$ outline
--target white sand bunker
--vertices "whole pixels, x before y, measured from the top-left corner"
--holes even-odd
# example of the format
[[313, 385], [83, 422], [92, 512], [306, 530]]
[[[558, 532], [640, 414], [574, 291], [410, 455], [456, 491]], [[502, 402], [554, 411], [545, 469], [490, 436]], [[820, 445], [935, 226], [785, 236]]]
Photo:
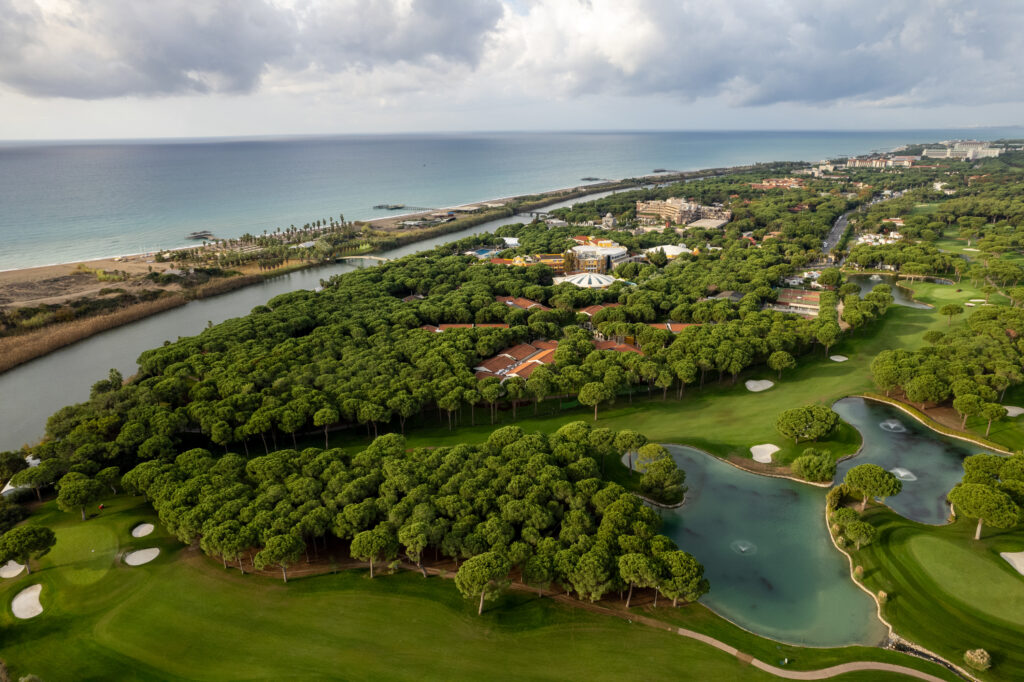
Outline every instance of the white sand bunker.
[[1015, 417], [1019, 416], [1024, 413], [1024, 408], [1015, 406], [1003, 405], [1007, 412], [1007, 416], [1011, 417]]
[[774, 385], [774, 382], [767, 380], [749, 380], [744, 383], [746, 387], [749, 391], [756, 392], [764, 391], [770, 388]]
[[963, 304], [968, 307], [975, 307], [976, 304], [971, 302], [967, 302], [967, 303]]
[[970, 247], [966, 247], [962, 249], [964, 250], [962, 251], [978, 252], [979, 250], [980, 249]]
[[24, 570], [25, 566], [14, 561], [15, 560], [10, 560], [0, 568], [0, 578], [6, 579], [15, 577], [18, 575]]
[[23, 590], [16, 595], [12, 601], [11, 606], [14, 616], [20, 619], [27, 619], [32, 618], [42, 613], [43, 609], [40, 602], [39, 597], [41, 590], [41, 584], [37, 584]]
[[1013, 566], [1015, 570], [1024, 575], [1024, 551], [1013, 553], [1005, 552], [1000, 554], [1001, 557]]
[[124, 558], [124, 562], [128, 565], [133, 566], [137, 566], [152, 562], [160, 553], [160, 548], [149, 548], [128, 553]]
[[771, 463], [773, 454], [781, 449], [777, 446], [769, 443], [757, 445], [750, 448], [754, 461], [761, 463]]
[[149, 523], [142, 523], [132, 529], [131, 534], [134, 537], [139, 538], [144, 537], [152, 533], [154, 529], [154, 525]]
[[973, 299], [968, 299], [972, 302], [978, 303], [981, 302], [986, 302], [986, 299], [975, 298]]
[[829, 359], [835, 362], [844, 362], [848, 361], [849, 357], [842, 355], [831, 355]]

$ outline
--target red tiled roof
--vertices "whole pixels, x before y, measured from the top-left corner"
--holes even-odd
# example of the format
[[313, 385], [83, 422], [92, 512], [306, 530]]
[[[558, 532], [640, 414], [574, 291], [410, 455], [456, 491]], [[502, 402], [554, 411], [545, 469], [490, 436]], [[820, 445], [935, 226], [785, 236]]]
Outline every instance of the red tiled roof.
[[487, 371], [476, 371], [475, 374], [475, 378], [478, 380], [489, 378], [496, 375]]
[[549, 349], [556, 349], [558, 345], [558, 341], [548, 340], [540, 340], [532, 342], [533, 347], [544, 350]]
[[475, 326], [473, 324], [463, 323], [445, 323], [439, 325], [439, 330], [444, 331], [449, 329], [464, 328], [472, 328]]
[[597, 304], [589, 306], [579, 310], [578, 312], [591, 316], [606, 308], [618, 307], [622, 304], [616, 303], [608, 303], [606, 304]]
[[537, 350], [533, 345], [523, 343], [503, 350], [498, 354], [508, 356], [520, 361], [534, 354]]
[[478, 323], [474, 326], [477, 328], [509, 328], [509, 325], [506, 323]]
[[540, 365], [539, 363], [529, 362], [524, 362], [509, 372], [506, 376], [517, 376], [525, 380], [529, 378], [532, 374]]
[[637, 347], [627, 344], [621, 344], [613, 340], [607, 340], [603, 341], [595, 341], [594, 344], [596, 350], [609, 350], [617, 352], [633, 352], [642, 355], [644, 354]]
[[533, 309], [549, 310], [551, 309], [537, 302], [521, 297], [497, 296], [496, 301], [512, 306], [526, 310]]
[[423, 325], [419, 328], [421, 329], [433, 332], [440, 332], [441, 330], [437, 326], [431, 325]]
[[701, 326], [701, 323], [686, 323], [668, 322], [666, 323], [649, 323], [648, 326], [654, 328], [676, 333], [680, 332], [683, 329], [694, 326]]
[[484, 370], [491, 373], [497, 373], [510, 367], [516, 363], [516, 359], [500, 355], [483, 361], [477, 365], [474, 369], [479, 370]]

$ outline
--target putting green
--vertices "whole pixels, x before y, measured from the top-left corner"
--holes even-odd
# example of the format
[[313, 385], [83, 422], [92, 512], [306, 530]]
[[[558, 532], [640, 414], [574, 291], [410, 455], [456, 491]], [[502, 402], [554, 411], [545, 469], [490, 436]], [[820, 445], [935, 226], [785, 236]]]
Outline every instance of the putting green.
[[1000, 564], [960, 544], [920, 533], [912, 537], [907, 544], [910, 553], [919, 563], [927, 576], [936, 582], [946, 594], [992, 616], [1024, 627], [1024, 580], [1002, 569]]
[[87, 585], [100, 581], [113, 566], [119, 545], [115, 532], [108, 525], [101, 525], [93, 521], [88, 521], [73, 525], [67, 525], [55, 530], [57, 541], [47, 558], [50, 564], [62, 567], [61, 578], [68, 583], [74, 585]]

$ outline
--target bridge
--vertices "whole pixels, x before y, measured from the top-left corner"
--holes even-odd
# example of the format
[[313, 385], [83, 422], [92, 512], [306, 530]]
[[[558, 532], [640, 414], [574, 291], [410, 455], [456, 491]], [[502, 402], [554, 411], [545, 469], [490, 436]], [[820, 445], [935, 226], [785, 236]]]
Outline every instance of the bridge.
[[335, 258], [336, 261], [349, 260], [374, 260], [380, 262], [386, 262], [392, 259], [390, 259], [385, 257], [369, 255], [359, 255], [355, 256], [344, 256]]

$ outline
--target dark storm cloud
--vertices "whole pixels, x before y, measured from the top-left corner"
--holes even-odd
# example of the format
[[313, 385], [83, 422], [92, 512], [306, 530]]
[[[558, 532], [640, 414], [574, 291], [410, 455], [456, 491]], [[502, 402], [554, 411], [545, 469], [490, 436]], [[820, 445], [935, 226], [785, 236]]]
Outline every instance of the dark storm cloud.
[[0, 0], [0, 82], [28, 95], [95, 99], [131, 95], [160, 95], [215, 92], [240, 93], [255, 91], [267, 70], [275, 67], [289, 71], [339, 71], [405, 62], [434, 62], [439, 69], [453, 62], [475, 65], [485, 36], [504, 11], [497, 0], [449, 0], [302, 2], [286, 6], [264, 0], [71, 0], [64, 10], [45, 10], [34, 0]]

